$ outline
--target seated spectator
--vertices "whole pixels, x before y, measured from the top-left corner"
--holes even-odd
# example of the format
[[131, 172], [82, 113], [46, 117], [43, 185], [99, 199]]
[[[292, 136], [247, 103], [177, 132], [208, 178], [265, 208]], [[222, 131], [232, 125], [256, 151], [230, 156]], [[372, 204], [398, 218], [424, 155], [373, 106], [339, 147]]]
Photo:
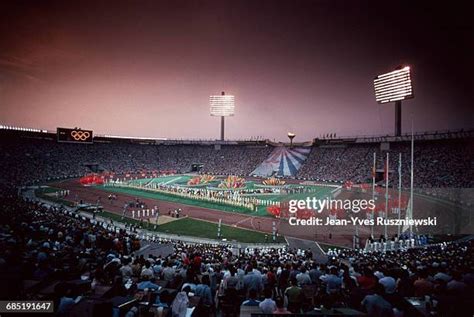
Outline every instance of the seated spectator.
[[154, 276], [154, 273], [151, 267], [151, 263], [148, 261], [146, 261], [144, 267], [142, 269], [140, 277], [146, 279], [148, 279]]
[[125, 315], [125, 317], [134, 317], [138, 316], [138, 308], [136, 307], [132, 307]]
[[458, 271], [454, 271], [452, 280], [447, 283], [447, 290], [450, 294], [455, 295], [464, 295], [464, 293], [467, 289], [467, 285], [462, 281], [462, 276], [460, 272]]
[[303, 292], [301, 288], [297, 285], [297, 281], [296, 278], [292, 278], [294, 279], [291, 279], [291, 286], [286, 289], [284, 294], [287, 300], [287, 309], [293, 313], [300, 313], [303, 297]]
[[173, 301], [171, 308], [172, 308], [172, 316], [175, 317], [184, 317], [186, 316], [189, 300], [187, 294], [183, 291], [182, 291], [178, 293]]
[[284, 299], [281, 297], [277, 297], [275, 301], [276, 303], [276, 310], [272, 313], [275, 314], [291, 314], [291, 312], [286, 309], [284, 305]]
[[259, 304], [259, 308], [261, 309], [264, 314], [272, 314], [277, 308], [275, 301], [272, 300], [272, 291], [270, 288], [266, 288], [264, 291], [264, 295], [265, 299]]
[[243, 306], [259, 306], [260, 302], [261, 301], [257, 300], [257, 293], [255, 289], [251, 289], [249, 292], [248, 299], [243, 302], [242, 305]]
[[261, 291], [262, 287], [262, 278], [261, 274], [256, 272], [256, 270], [253, 270], [252, 266], [249, 266], [246, 271], [247, 273], [244, 278], [244, 283], [245, 289], [249, 292], [253, 289], [257, 294]]
[[135, 259], [131, 267], [132, 267], [132, 272], [133, 276], [138, 276], [136, 277], [140, 276], [141, 272], [141, 265], [138, 260], [139, 259]]
[[266, 287], [273, 289], [277, 284], [277, 278], [275, 274], [275, 272], [273, 268], [270, 268], [267, 273], [266, 276]]
[[59, 297], [59, 302], [57, 310], [57, 315], [60, 316], [69, 316], [69, 314], [72, 308], [75, 304], [74, 298], [70, 297], [71, 291], [71, 289], [64, 283], [59, 283], [55, 288], [55, 292]]
[[377, 279], [376, 278], [373, 274], [372, 270], [366, 267], [363, 271], [363, 274], [357, 278], [357, 281], [359, 285], [362, 290], [369, 291], [373, 289], [377, 283]]
[[223, 282], [224, 293], [229, 290], [239, 290], [241, 287], [239, 279], [236, 275], [236, 270], [234, 266], [229, 267], [229, 275], [224, 277]]
[[186, 289], [190, 290], [187, 292], [190, 292], [195, 293], [196, 289], [196, 286], [198, 286], [194, 283], [189, 283], [187, 282], [182, 285], [181, 290], [184, 291]]
[[167, 281], [168, 282], [172, 281], [176, 273], [175, 271], [176, 270], [171, 267], [170, 263], [166, 262], [163, 264], [164, 268], [162, 272], [163, 280]]
[[392, 305], [383, 298], [384, 292], [384, 288], [382, 284], [377, 283], [374, 288], [374, 295], [367, 295], [363, 300], [361, 304], [366, 311], [369, 317], [388, 317], [393, 316], [393, 312]]
[[312, 283], [311, 278], [308, 272], [305, 267], [306, 266], [301, 266], [300, 271], [296, 276], [297, 281], [299, 286], [308, 285], [309, 285]]
[[357, 292], [357, 285], [356, 278], [350, 275], [349, 270], [345, 267], [344, 272], [342, 278], [342, 284], [341, 289], [345, 292], [343, 293], [349, 296], [350, 297], [354, 297], [350, 295], [354, 295], [359, 292]]
[[137, 285], [138, 290], [142, 290], [149, 289], [157, 290], [161, 289], [161, 287], [155, 283], [155, 279], [153, 276], [152, 278], [148, 278], [144, 280]]
[[125, 282], [131, 278], [133, 274], [133, 272], [132, 268], [130, 264], [130, 260], [126, 258], [122, 260], [123, 264], [120, 268], [120, 272], [122, 275], [123, 281], [125, 281]]
[[383, 285], [386, 294], [391, 294], [395, 293], [396, 289], [396, 282], [394, 278], [390, 276], [385, 276], [380, 279], [379, 278], [379, 283]]
[[[452, 277], [450, 275], [446, 274], [444, 267], [442, 268], [441, 268], [439, 272], [434, 275], [433, 278], [434, 280], [438, 280], [440, 279], [447, 283], [450, 281], [451, 281]], [[435, 265], [434, 268], [436, 268], [440, 265]]]
[[310, 276], [312, 284], [318, 284], [320, 280], [320, 276], [323, 274], [317, 265], [317, 263], [313, 263], [311, 266], [311, 268], [308, 273]]
[[336, 267], [331, 267], [330, 269], [330, 273], [326, 275], [321, 276], [320, 278], [326, 285], [326, 290], [327, 294], [334, 294], [338, 293], [341, 289], [342, 285], [342, 280], [338, 275], [338, 271]]
[[414, 282], [413, 287], [414, 285], [414, 292], [416, 297], [422, 297], [426, 295], [430, 295], [432, 293], [433, 289], [433, 284], [432, 282], [428, 280], [428, 274], [426, 270], [427, 269], [423, 269], [421, 270], [420, 270], [418, 279]]
[[204, 305], [212, 305], [213, 303], [213, 299], [211, 290], [210, 285], [210, 279], [208, 274], [203, 274], [201, 279], [201, 283], [196, 286], [195, 291], [195, 295], [201, 297], [201, 300]]

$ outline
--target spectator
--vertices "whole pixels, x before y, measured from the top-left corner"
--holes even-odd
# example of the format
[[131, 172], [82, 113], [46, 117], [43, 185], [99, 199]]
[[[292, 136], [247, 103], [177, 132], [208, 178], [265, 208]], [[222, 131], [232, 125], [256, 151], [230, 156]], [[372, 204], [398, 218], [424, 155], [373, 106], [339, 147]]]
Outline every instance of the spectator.
[[341, 289], [342, 285], [342, 280], [338, 275], [338, 271], [336, 267], [331, 267], [330, 270], [329, 274], [321, 276], [320, 278], [326, 285], [326, 290], [327, 294], [334, 294], [338, 293]]
[[208, 274], [204, 274], [201, 279], [201, 283], [196, 286], [195, 293], [196, 296], [200, 296], [203, 303], [203, 304], [208, 305], [212, 305], [213, 303], [213, 299], [210, 286], [210, 281], [209, 276]]
[[300, 273], [296, 275], [296, 278], [299, 286], [308, 285], [309, 285], [312, 283], [311, 278], [308, 272], [304, 266], [303, 265], [300, 269]]
[[462, 281], [462, 276], [460, 272], [456, 270], [456, 271], [453, 272], [453, 276], [452, 280], [447, 283], [447, 291], [453, 295], [460, 295], [462, 296], [467, 289], [467, 285]]
[[244, 278], [244, 283], [245, 289], [249, 292], [253, 290], [257, 294], [261, 291], [262, 287], [262, 278], [260, 273], [253, 270], [252, 266], [249, 266], [246, 271], [247, 273]]
[[372, 271], [370, 268], [366, 267], [365, 269], [364, 267], [363, 275], [360, 276], [357, 280], [358, 283], [362, 290], [369, 291], [373, 289], [377, 283], [377, 280]]
[[268, 288], [267, 287], [264, 291], [264, 296], [265, 298], [259, 305], [260, 308], [264, 314], [272, 314], [277, 308], [275, 301], [272, 300], [272, 290]]
[[181, 291], [176, 296], [173, 302], [171, 307], [172, 309], [172, 316], [175, 317], [184, 317], [186, 316], [189, 300], [186, 293], [187, 292]]
[[413, 287], [414, 285], [414, 290], [415, 296], [420, 297], [431, 294], [433, 290], [433, 284], [432, 282], [428, 280], [428, 275], [426, 269], [421, 269], [423, 270], [420, 270], [418, 279], [414, 282]]
[[255, 289], [251, 289], [249, 292], [249, 294], [248, 299], [243, 302], [242, 305], [243, 306], [259, 306], [260, 302], [261, 301], [257, 300], [257, 293]]
[[374, 287], [374, 295], [368, 295], [362, 300], [362, 305], [367, 312], [369, 317], [388, 317], [393, 316], [393, 310], [391, 304], [383, 298], [384, 292], [384, 286], [378, 283]]
[[277, 297], [276, 300], [276, 310], [272, 313], [275, 314], [291, 314], [291, 312], [287, 310], [284, 306], [284, 299], [281, 297]]
[[302, 302], [303, 296], [303, 292], [301, 288], [297, 285], [297, 281], [296, 278], [292, 278], [294, 279], [291, 279], [291, 286], [285, 290], [285, 294], [287, 301], [287, 309], [293, 313], [299, 313], [301, 309]]

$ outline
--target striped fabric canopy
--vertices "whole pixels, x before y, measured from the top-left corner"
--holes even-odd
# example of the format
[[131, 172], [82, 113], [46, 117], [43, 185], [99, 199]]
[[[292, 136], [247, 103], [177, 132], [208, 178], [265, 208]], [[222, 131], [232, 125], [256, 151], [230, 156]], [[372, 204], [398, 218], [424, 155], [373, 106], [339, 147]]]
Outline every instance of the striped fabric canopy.
[[295, 176], [302, 164], [306, 159], [310, 151], [310, 148], [289, 148], [282, 146], [275, 148], [267, 159], [258, 166], [251, 174], [254, 175], [265, 177], [271, 176], [273, 174], [280, 176]]

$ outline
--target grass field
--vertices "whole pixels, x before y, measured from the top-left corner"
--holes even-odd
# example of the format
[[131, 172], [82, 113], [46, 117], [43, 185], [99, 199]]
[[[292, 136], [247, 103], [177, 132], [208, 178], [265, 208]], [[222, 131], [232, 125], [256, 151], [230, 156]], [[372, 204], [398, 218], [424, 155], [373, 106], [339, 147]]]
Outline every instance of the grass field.
[[[149, 224], [143, 221], [142, 225], [144, 229], [151, 231], [180, 235], [213, 239], [217, 239], [218, 224], [210, 222], [189, 218], [183, 218], [160, 225], [155, 228], [153, 224]], [[226, 225], [221, 225], [221, 239], [224, 238], [230, 241], [234, 240], [245, 243], [262, 243], [271, 242], [271, 235], [255, 231], [231, 227]], [[116, 222], [128, 223], [129, 224], [139, 225], [140, 221], [128, 218], [121, 219], [121, 216], [116, 214], [105, 211], [105, 212], [100, 213], [100, 216], [111, 219]], [[285, 242], [284, 237], [277, 237], [277, 242]]]
[[[123, 219], [120, 215], [110, 212], [104, 211], [99, 215], [117, 222], [126, 224], [141, 225], [146, 230], [164, 233], [171, 234], [212, 239], [217, 239], [218, 224], [206, 221], [189, 218], [184, 218], [160, 225], [155, 228], [154, 224], [149, 224], [145, 221], [141, 223], [139, 220], [128, 218]], [[244, 243], [262, 243], [271, 242], [271, 235], [255, 231], [238, 228], [226, 225], [221, 225], [221, 239], [226, 239], [229, 241], [235, 240]], [[60, 189], [50, 187], [47, 187], [35, 190], [35, 195], [40, 198], [56, 203], [63, 204], [67, 206], [73, 206], [73, 203], [60, 198], [56, 198], [53, 194]], [[276, 242], [285, 243], [284, 237], [278, 236]]]
[[[243, 207], [233, 206], [216, 202], [212, 202], [182, 197], [171, 194], [150, 191], [134, 188], [129, 188], [105, 186], [98, 186], [97, 188], [106, 191], [131, 195], [137, 197], [141, 197], [178, 203], [205, 208], [219, 210], [229, 212], [234, 212], [263, 217], [270, 216], [267, 211], [265, 206], [258, 206], [256, 211], [251, 211]], [[330, 192], [335, 188], [329, 187], [304, 185], [313, 191], [310, 193], [279, 194], [264, 194], [246, 195], [246, 197], [251, 197], [259, 199], [264, 199], [273, 202], [277, 202], [288, 201], [294, 199], [303, 199], [315, 197], [318, 199], [322, 199], [330, 195]], [[172, 185], [187, 186], [187, 181], [193, 176], [185, 175], [173, 176], [167, 176], [151, 179], [141, 179], [129, 181], [132, 184], [143, 184], [154, 183]], [[246, 183], [246, 189], [254, 189], [257, 183], [250, 181]], [[209, 187], [217, 187], [221, 180], [215, 180], [209, 184]], [[299, 185], [287, 185], [291, 187]]]
[[240, 208], [237, 206], [232, 206], [215, 202], [200, 201], [184, 197], [174, 196], [176, 195], [155, 192], [151, 192], [138, 189], [129, 188], [109, 187], [97, 187], [102, 190], [117, 193], [127, 194], [132, 196], [153, 199], [166, 201], [184, 204], [194, 206], [211, 209], [215, 209], [223, 211], [240, 213], [258, 216], [267, 216], [267, 213], [262, 207], [260, 211], [253, 212], [245, 208]]

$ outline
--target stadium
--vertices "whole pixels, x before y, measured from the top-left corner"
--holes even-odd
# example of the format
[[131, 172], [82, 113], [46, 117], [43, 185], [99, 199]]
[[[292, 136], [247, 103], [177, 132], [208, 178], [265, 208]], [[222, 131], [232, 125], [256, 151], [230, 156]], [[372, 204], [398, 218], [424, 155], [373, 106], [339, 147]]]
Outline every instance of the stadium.
[[[369, 118], [353, 124], [355, 87], [314, 98], [305, 87], [307, 73], [283, 72], [288, 78], [250, 74], [243, 64], [234, 65], [231, 71], [210, 68], [209, 77], [186, 70], [175, 78], [174, 69], [182, 71], [181, 49], [168, 56], [149, 39], [167, 33], [145, 26], [168, 26], [179, 37], [182, 31], [171, 17], [196, 11], [199, 17], [179, 20], [198, 34], [231, 34], [238, 38], [242, 34], [208, 27], [207, 14], [224, 8], [244, 14], [256, 4], [215, 4], [217, 9], [187, 2], [183, 11], [171, 4], [103, 5], [117, 14], [109, 18], [115, 28], [124, 23], [120, 16], [136, 13], [144, 18], [143, 25], [128, 22], [123, 38], [137, 49], [125, 48], [127, 61], [114, 43], [105, 42], [87, 53], [66, 54], [65, 47], [79, 45], [84, 37], [118, 36], [99, 22], [104, 18], [95, 5], [86, 5], [92, 12], [88, 24], [79, 19], [79, 11], [47, 2], [46, 6], [76, 21], [59, 21], [64, 29], [52, 33], [44, 21], [58, 16], [27, 2], [31, 12], [13, 4], [4, 6], [14, 16], [28, 18], [46, 31], [40, 45], [28, 37], [5, 37], [12, 46], [9, 56], [0, 55], [0, 66], [6, 80], [0, 77], [0, 95], [6, 97], [0, 120], [0, 202], [0, 315], [32, 313], [61, 316], [268, 316], [280, 314], [334, 316], [472, 316], [474, 287], [474, 168], [474, 131], [466, 116], [471, 115], [468, 93], [460, 94], [467, 100], [455, 111], [436, 106], [436, 99], [459, 92], [446, 74], [446, 93], [426, 85], [431, 69], [415, 58], [431, 47], [431, 37], [411, 52], [413, 63], [387, 64], [400, 56], [387, 54], [383, 64], [367, 61], [373, 76], [351, 82], [371, 104], [359, 115], [379, 119], [380, 129]], [[308, 12], [323, 16], [324, 9], [337, 16], [339, 8], [304, 0], [299, 5], [281, 1], [266, 14], [286, 20], [291, 34], [297, 38], [303, 30]], [[259, 45], [218, 48], [252, 64], [255, 69], [266, 63], [245, 54], [258, 53], [262, 39], [248, 31], [244, 35]], [[194, 70], [207, 61], [199, 53], [202, 43], [189, 38], [186, 67]], [[169, 71], [160, 94], [147, 86], [153, 83], [148, 62], [164, 59], [157, 73]], [[338, 111], [336, 106], [288, 106], [276, 99], [305, 103], [308, 99], [325, 100], [331, 96], [330, 102], [346, 102]], [[248, 78], [267, 82], [256, 86], [264, 90], [274, 84], [268, 98], [245, 83]], [[263, 1], [249, 17], [266, 25]], [[58, 60], [54, 63], [41, 54], [47, 42], [58, 46], [48, 52]], [[225, 92], [200, 91], [217, 83], [232, 88]], [[337, 71], [351, 78], [361, 71], [340, 66]], [[325, 130], [313, 127], [308, 118], [320, 117]], [[142, 108], [120, 105], [122, 100], [143, 102]], [[461, 19], [442, 32], [453, 33], [457, 24], [473, 26]], [[290, 18], [285, 9], [295, 10], [302, 20]], [[147, 49], [163, 53], [162, 57], [148, 56]], [[192, 92], [182, 92], [180, 85], [192, 85]], [[73, 63], [80, 63], [90, 74], [85, 75]], [[293, 52], [289, 64], [304, 55]], [[157, 110], [156, 123], [146, 120]], [[118, 64], [121, 74], [109, 78]], [[464, 45], [466, 39], [458, 34], [455, 40]], [[409, 108], [416, 100], [421, 112]], [[277, 104], [274, 108], [264, 105], [269, 99]], [[97, 58], [97, 65], [80, 55]], [[457, 78], [464, 78], [465, 70], [458, 70]], [[433, 18], [444, 11], [436, 6]], [[261, 102], [254, 110], [252, 97]], [[303, 87], [288, 85], [294, 79]], [[83, 106], [85, 100], [94, 102], [94, 106]], [[273, 34], [271, 22], [265, 35]], [[218, 20], [217, 25], [222, 26], [231, 22]], [[71, 35], [71, 43], [59, 34]], [[1, 26], [2, 36], [11, 32]], [[404, 9], [400, 1], [395, 11]], [[165, 21], [155, 22], [155, 14]], [[447, 58], [451, 52], [439, 52]]]

